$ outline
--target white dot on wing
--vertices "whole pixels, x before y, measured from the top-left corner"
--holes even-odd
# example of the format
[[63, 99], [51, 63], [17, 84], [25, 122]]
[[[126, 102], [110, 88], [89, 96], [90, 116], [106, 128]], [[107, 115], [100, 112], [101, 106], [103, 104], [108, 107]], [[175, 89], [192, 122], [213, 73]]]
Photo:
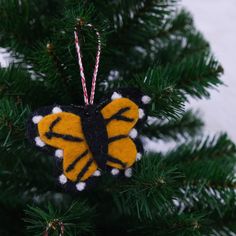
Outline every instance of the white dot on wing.
[[62, 112], [62, 109], [59, 107], [57, 106], [53, 108], [52, 113], [54, 114]]

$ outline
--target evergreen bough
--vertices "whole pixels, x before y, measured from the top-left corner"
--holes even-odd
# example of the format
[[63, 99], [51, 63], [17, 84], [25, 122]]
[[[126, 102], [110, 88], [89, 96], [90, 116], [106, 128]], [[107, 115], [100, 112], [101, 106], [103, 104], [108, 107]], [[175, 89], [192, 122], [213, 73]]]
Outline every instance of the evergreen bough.
[[[15, 61], [8, 68], [0, 68], [0, 235], [44, 235], [46, 229], [50, 226], [48, 235], [59, 235], [63, 223], [64, 235], [196, 235], [231, 235], [236, 232], [236, 208], [235, 177], [236, 147], [226, 134], [219, 134], [214, 137], [205, 137], [202, 133], [203, 122], [197, 113], [190, 110], [185, 111], [184, 107], [190, 96], [199, 99], [209, 96], [209, 90], [222, 84], [221, 77], [223, 69], [212, 53], [208, 43], [194, 25], [191, 15], [185, 10], [179, 9], [177, 0], [89, 0], [0, 0], [0, 45], [9, 51]], [[135, 168], [133, 177], [128, 181], [117, 180], [109, 176], [102, 176], [97, 187], [90, 192], [77, 195], [65, 193], [56, 187], [52, 175], [52, 158], [37, 151], [28, 144], [25, 138], [25, 122], [30, 112], [39, 107], [54, 104], [83, 104], [83, 99], [74, 45], [73, 30], [79, 18], [95, 25], [102, 34], [102, 56], [95, 99], [98, 101], [108, 90], [128, 86], [138, 87], [152, 98], [149, 111], [154, 121], [145, 126], [142, 135], [151, 139], [177, 141], [176, 148], [167, 152], [147, 153]], [[96, 48], [96, 38], [93, 32], [84, 29], [82, 43], [83, 57], [87, 78], [91, 78]], [[155, 148], [159, 150], [158, 141]]]

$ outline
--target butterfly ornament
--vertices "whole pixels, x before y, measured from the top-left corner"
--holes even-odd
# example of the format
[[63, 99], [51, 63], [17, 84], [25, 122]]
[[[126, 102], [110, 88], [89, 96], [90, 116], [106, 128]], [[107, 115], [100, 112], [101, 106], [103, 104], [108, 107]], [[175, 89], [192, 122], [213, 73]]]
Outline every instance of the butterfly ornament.
[[98, 39], [98, 49], [92, 83], [90, 100], [87, 94], [86, 84], [81, 57], [79, 42], [77, 32], [74, 32], [82, 85], [84, 96], [85, 106], [78, 106], [74, 105], [66, 106], [55, 105], [53, 106], [43, 107], [32, 113], [28, 120], [27, 131], [30, 142], [41, 150], [46, 152], [54, 156], [59, 170], [57, 178], [58, 182], [67, 189], [73, 189], [77, 191], [82, 191], [96, 178], [104, 172], [108, 171], [113, 175], [123, 174], [127, 177], [132, 177], [132, 167], [136, 161], [140, 160], [143, 153], [143, 149], [142, 144], [138, 136], [138, 131], [141, 124], [145, 121], [147, 117], [145, 113], [146, 107], [150, 101], [150, 97], [141, 94], [139, 90], [133, 89], [135, 88], [118, 90], [109, 94], [104, 98], [97, 105], [93, 103], [95, 91], [96, 80], [101, 50], [100, 41], [100, 34], [90, 23], [86, 26], [93, 28], [96, 32]]

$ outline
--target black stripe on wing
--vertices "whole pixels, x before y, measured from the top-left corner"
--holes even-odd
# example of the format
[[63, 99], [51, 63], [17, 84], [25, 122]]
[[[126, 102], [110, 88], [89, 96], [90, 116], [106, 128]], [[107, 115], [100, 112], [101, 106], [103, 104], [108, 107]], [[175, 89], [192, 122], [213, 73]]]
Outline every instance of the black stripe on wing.
[[129, 137], [126, 135], [118, 135], [116, 136], [111, 137], [108, 139], [108, 143], [114, 142], [118, 140], [123, 139]]
[[58, 122], [60, 122], [61, 118], [62, 117], [57, 117], [51, 124], [49, 128], [49, 131], [45, 133], [45, 135], [48, 139], [55, 138], [60, 138], [66, 141], [77, 142], [82, 142], [83, 140], [82, 138], [73, 136], [72, 135], [56, 133], [57, 132], [53, 132], [53, 128], [55, 127]]
[[135, 120], [132, 118], [127, 117], [124, 115], [122, 114], [125, 113], [125, 112], [130, 110], [130, 107], [125, 107], [123, 108], [122, 108], [109, 118], [105, 119], [106, 123], [107, 124], [113, 120], [118, 120], [128, 122], [132, 122]]
[[66, 172], [69, 172], [74, 169], [75, 165], [84, 157], [89, 153], [88, 149], [85, 151], [76, 158], [66, 169]]
[[90, 166], [91, 166], [94, 161], [91, 157], [86, 164], [79, 173], [77, 177], [77, 181], [79, 181], [85, 174], [88, 170]]
[[123, 162], [115, 157], [108, 155], [107, 157], [107, 161], [114, 162], [112, 163], [119, 164], [122, 168], [126, 168], [126, 163]]
[[54, 132], [48, 131], [50, 132], [46, 132], [45, 135], [48, 139], [55, 138], [60, 138], [66, 141], [77, 142], [82, 142], [83, 140], [82, 138], [73, 136], [71, 135], [66, 134], [62, 134]]

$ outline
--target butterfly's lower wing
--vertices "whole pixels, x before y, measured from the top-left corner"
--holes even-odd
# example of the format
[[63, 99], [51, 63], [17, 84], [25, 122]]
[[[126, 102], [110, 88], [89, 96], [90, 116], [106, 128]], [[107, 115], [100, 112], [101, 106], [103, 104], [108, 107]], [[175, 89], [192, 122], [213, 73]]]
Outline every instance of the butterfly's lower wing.
[[[44, 112], [40, 112], [40, 110], [33, 114], [30, 120], [31, 124], [29, 127], [35, 126], [33, 128], [29, 128], [28, 132], [31, 139], [36, 146], [47, 151], [54, 152], [54, 155], [58, 158], [62, 158], [62, 173], [59, 177], [60, 184], [75, 183], [78, 190], [82, 190], [84, 186], [83, 182], [93, 175], [97, 169], [97, 165], [95, 163], [84, 136], [81, 123], [81, 119], [78, 113], [79, 113], [75, 108], [69, 107], [50, 107], [44, 108]], [[46, 109], [49, 112], [45, 112]]]
[[107, 165], [114, 168], [121, 169], [126, 169], [133, 165], [135, 161], [139, 158], [142, 148], [140, 143], [137, 139], [137, 130], [133, 128], [136, 127], [139, 120], [143, 118], [143, 114], [139, 115], [144, 111], [140, 107], [139, 102], [134, 102], [131, 98], [127, 97], [122, 97], [122, 93], [114, 92], [111, 97], [111, 101], [104, 106], [101, 110], [101, 112], [106, 123], [106, 127], [108, 136], [108, 158]]

